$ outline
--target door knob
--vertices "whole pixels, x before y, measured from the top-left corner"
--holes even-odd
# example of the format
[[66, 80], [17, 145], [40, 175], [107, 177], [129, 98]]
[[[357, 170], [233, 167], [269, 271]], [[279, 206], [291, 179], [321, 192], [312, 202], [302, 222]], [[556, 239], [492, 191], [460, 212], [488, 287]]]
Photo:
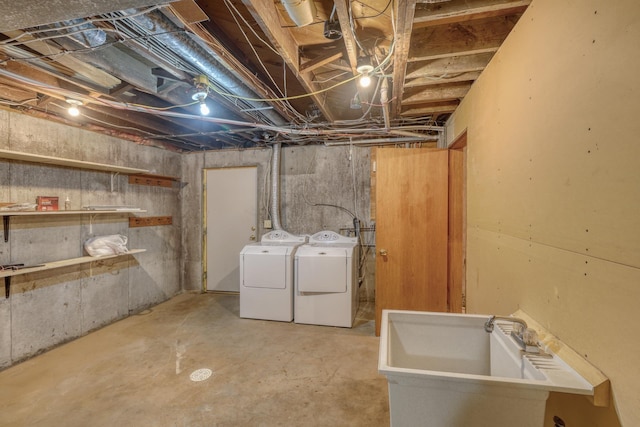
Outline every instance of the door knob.
[[254, 241], [256, 240], [256, 236], [255, 235], [251, 235], [250, 238], [250, 240]]
[[380, 249], [379, 254], [384, 257], [386, 257], [388, 254], [387, 250], [385, 249]]

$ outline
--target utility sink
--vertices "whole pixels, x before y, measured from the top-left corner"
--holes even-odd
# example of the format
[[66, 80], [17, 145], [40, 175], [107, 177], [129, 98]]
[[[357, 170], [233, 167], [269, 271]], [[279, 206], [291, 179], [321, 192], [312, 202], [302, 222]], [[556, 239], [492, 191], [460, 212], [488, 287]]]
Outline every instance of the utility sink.
[[555, 354], [543, 351], [539, 354], [525, 353], [510, 334], [514, 323], [496, 319], [494, 332], [486, 332], [484, 326], [490, 316], [393, 310], [383, 310], [379, 355], [379, 372], [387, 376], [389, 387], [391, 426], [468, 427], [500, 426], [543, 427], [545, 406], [550, 391], [589, 395], [593, 395], [593, 386]]

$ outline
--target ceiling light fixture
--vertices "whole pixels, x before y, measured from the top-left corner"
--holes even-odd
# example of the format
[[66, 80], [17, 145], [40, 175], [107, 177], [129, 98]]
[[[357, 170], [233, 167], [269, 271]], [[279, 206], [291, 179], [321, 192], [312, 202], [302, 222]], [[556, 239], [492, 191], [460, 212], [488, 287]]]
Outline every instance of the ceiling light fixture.
[[66, 102], [70, 105], [68, 109], [68, 114], [73, 117], [75, 117], [79, 116], [80, 112], [79, 108], [77, 108], [83, 105], [81, 101], [73, 99], [66, 99]]
[[194, 81], [196, 92], [192, 96], [192, 100], [200, 102], [200, 111], [201, 115], [209, 115], [210, 111], [206, 103], [206, 99], [208, 95], [209, 83], [207, 75], [199, 75]]
[[369, 73], [366, 73], [362, 75], [359, 80], [359, 84], [362, 88], [366, 88], [370, 86], [371, 82], [371, 77], [367, 74]]
[[211, 112], [210, 111], [206, 103], [204, 97], [200, 102], [200, 111], [202, 115], [207, 115]]
[[374, 69], [369, 56], [362, 56], [358, 58], [356, 70], [361, 76], [359, 80], [359, 85], [364, 88], [368, 87], [371, 83], [371, 79], [370, 74]]

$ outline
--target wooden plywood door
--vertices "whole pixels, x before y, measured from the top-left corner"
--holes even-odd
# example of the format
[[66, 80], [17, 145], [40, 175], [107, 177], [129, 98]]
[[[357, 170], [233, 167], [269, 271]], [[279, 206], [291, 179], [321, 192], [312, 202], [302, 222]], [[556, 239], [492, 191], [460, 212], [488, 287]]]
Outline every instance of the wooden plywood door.
[[424, 310], [429, 311], [447, 311], [448, 253], [448, 170], [449, 155], [447, 150], [382, 148], [377, 150], [376, 173], [376, 250], [376, 336], [379, 332], [382, 309]]

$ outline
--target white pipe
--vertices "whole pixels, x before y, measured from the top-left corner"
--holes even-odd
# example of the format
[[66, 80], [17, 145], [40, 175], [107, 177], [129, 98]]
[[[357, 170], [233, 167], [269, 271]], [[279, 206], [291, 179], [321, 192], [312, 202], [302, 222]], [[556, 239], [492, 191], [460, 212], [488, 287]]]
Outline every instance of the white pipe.
[[280, 193], [279, 189], [280, 185], [280, 155], [281, 143], [276, 143], [272, 145], [273, 150], [272, 152], [271, 191], [271, 212], [272, 228], [275, 230], [282, 230], [280, 219]]
[[409, 137], [387, 138], [376, 138], [364, 140], [349, 141], [339, 142], [325, 142], [324, 145], [327, 146], [359, 145], [376, 145], [393, 144], [415, 142], [437, 141], [438, 140], [437, 136], [428, 136], [416, 137]]
[[316, 8], [313, 0], [281, 0], [289, 16], [296, 26], [300, 27], [308, 25], [313, 23], [316, 15]]
[[385, 130], [389, 131], [390, 125], [390, 120], [388, 100], [388, 82], [386, 76], [382, 82], [380, 96], [380, 101], [382, 105], [382, 109], [385, 127]]

